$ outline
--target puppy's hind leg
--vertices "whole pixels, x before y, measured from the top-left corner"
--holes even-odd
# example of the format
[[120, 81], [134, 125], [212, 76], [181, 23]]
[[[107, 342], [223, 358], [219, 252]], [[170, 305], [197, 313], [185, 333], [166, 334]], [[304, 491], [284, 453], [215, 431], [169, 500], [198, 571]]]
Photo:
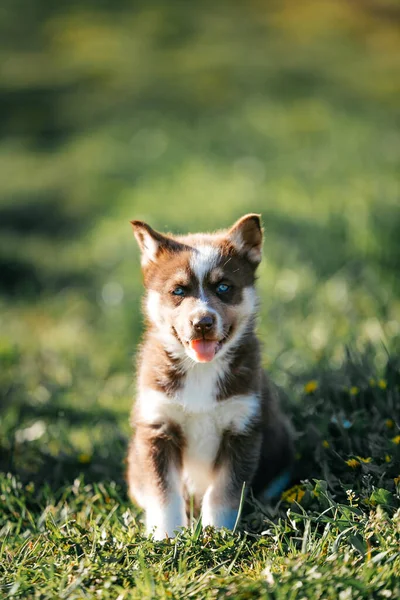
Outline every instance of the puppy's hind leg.
[[289, 486], [293, 476], [293, 469], [294, 455], [292, 435], [289, 425], [280, 414], [278, 419], [277, 419], [263, 430], [262, 444], [261, 448], [260, 461], [252, 485], [253, 492], [261, 502], [269, 502], [280, 497], [283, 491]]

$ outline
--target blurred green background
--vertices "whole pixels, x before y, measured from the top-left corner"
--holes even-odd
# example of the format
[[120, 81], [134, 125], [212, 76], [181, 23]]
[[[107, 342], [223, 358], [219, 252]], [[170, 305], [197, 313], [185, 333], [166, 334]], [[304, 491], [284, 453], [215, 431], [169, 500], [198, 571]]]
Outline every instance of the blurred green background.
[[400, 215], [399, 208], [400, 6], [396, 0], [336, 1], [258, 0], [199, 2], [108, 0], [69, 2], [3, 0], [0, 9], [0, 181], [0, 336], [2, 412], [0, 430], [0, 467], [63, 479], [68, 465], [75, 469], [90, 463], [93, 476], [120, 475], [129, 427], [128, 416], [134, 387], [132, 360], [142, 329], [140, 306], [142, 287], [138, 252], [128, 220], [141, 218], [163, 231], [181, 232], [224, 228], [246, 212], [262, 212], [265, 229], [264, 259], [258, 275], [261, 304], [260, 334], [264, 342], [264, 360], [276, 382], [295, 395], [297, 381], [307, 380], [323, 365], [340, 367], [347, 345], [358, 351], [373, 345], [377, 370], [384, 365], [386, 349], [396, 350], [400, 329]]

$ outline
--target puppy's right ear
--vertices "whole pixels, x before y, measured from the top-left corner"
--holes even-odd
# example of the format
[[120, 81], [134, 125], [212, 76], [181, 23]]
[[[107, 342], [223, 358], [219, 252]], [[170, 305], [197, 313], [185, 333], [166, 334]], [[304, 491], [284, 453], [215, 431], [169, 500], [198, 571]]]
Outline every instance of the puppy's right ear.
[[134, 233], [142, 254], [141, 259], [142, 268], [146, 266], [151, 262], [155, 262], [160, 253], [165, 250], [174, 250], [179, 244], [174, 240], [152, 229], [147, 223], [137, 220], [133, 220], [131, 223]]

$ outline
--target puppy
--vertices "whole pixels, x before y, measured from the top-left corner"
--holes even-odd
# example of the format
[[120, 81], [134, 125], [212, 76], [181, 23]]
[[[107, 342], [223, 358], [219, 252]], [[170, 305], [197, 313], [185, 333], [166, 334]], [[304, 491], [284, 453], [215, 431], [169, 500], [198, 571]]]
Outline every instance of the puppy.
[[194, 234], [183, 236], [162, 235], [142, 221], [131, 221], [141, 252], [141, 260], [146, 290], [145, 307], [147, 326], [138, 361], [137, 399], [133, 411], [134, 435], [129, 448], [127, 476], [130, 497], [146, 511], [146, 531], [157, 539], [172, 537], [178, 528], [187, 525], [187, 511], [190, 496], [197, 512], [201, 510], [203, 526], [234, 528], [244, 483], [256, 494], [270, 493], [285, 483], [292, 459], [292, 444], [288, 426], [270, 389], [267, 378], [261, 367], [260, 345], [255, 332], [257, 305], [255, 273], [262, 256], [262, 232], [259, 215], [250, 214], [241, 218], [229, 229], [210, 234]]

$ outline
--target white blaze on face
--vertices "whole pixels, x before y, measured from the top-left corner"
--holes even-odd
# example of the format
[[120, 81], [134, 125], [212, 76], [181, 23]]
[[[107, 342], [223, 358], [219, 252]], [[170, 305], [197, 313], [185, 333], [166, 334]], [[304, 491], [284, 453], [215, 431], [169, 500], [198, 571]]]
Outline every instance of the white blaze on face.
[[204, 301], [204, 293], [203, 286], [206, 275], [216, 266], [220, 256], [218, 248], [210, 245], [198, 245], [190, 258], [190, 266], [200, 285], [200, 296]]
[[[199, 284], [199, 299], [196, 301], [195, 306], [190, 315], [191, 321], [195, 321], [207, 315], [212, 315], [215, 320], [215, 335], [217, 339], [222, 337], [223, 333], [223, 325], [221, 317], [216, 310], [211, 307], [208, 301], [204, 288], [204, 284], [207, 277], [216, 266], [221, 256], [218, 248], [211, 245], [198, 245], [193, 252], [190, 261], [190, 267]], [[197, 349], [191, 346], [187, 349], [188, 356], [196, 362], [208, 362], [213, 355], [213, 350], [215, 353], [216, 341], [213, 349], [212, 342], [202, 342]]]

